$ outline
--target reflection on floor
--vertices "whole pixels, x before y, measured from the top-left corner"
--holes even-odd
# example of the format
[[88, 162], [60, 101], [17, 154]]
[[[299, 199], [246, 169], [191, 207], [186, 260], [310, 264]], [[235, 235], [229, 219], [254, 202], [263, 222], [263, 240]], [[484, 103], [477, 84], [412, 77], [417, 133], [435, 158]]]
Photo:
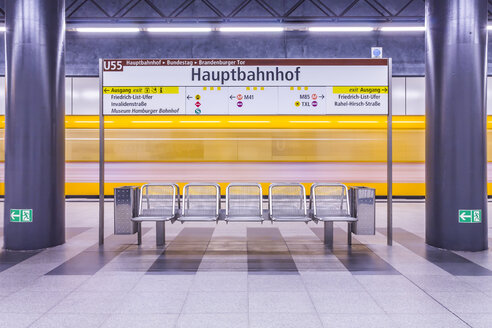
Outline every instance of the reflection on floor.
[[419, 202], [402, 202], [394, 205], [395, 218], [394, 247], [387, 247], [384, 225], [385, 203], [378, 203], [377, 212], [378, 233], [374, 236], [354, 236], [352, 247], [346, 245], [345, 225], [336, 225], [334, 250], [327, 249], [322, 243], [322, 227], [313, 223], [251, 224], [203, 224], [193, 223], [166, 225], [166, 247], [155, 247], [155, 229], [151, 223], [144, 225], [143, 245], [136, 246], [136, 235], [112, 236], [112, 202], [107, 203], [106, 237], [104, 247], [97, 246], [97, 203], [88, 201], [67, 201], [67, 243], [50, 249], [26, 252], [0, 251], [0, 327], [417, 327], [492, 327], [492, 253], [487, 251], [477, 253], [453, 252], [426, 246], [423, 239], [424, 219], [424, 204]]

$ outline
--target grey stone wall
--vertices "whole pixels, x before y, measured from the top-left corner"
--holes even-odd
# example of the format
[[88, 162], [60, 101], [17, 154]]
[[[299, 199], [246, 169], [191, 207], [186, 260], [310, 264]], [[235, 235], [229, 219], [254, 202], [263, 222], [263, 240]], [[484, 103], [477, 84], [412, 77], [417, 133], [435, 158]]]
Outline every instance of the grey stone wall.
[[[423, 33], [408, 34], [360, 33], [335, 34], [304, 32], [288, 32], [277, 34], [259, 34], [255, 35], [223, 34], [215, 32], [204, 35], [183, 35], [177, 36], [148, 34], [143, 32], [136, 35], [115, 35], [83, 34], [75, 32], [66, 32], [66, 74], [70, 76], [98, 76], [98, 58], [286, 58], [369, 58], [371, 46], [382, 46], [384, 50], [384, 56], [393, 58], [393, 72], [395, 76], [423, 76], [425, 71], [425, 42]], [[5, 67], [4, 36], [0, 35], [0, 75], [4, 75]], [[488, 59], [490, 68], [492, 61], [491, 50]]]
[[370, 46], [383, 46], [384, 56], [393, 58], [394, 66], [394, 75], [409, 76], [416, 76], [423, 75], [425, 70], [424, 35], [420, 33], [405, 36], [383, 35], [376, 33], [322, 34], [306, 32], [287, 32], [279, 34], [259, 34], [255, 35], [225, 34], [214, 32], [204, 35], [185, 36], [151, 35], [142, 32], [138, 36], [90, 35], [71, 32], [67, 34], [66, 49], [66, 71], [68, 75], [79, 76], [93, 76], [98, 74], [98, 58], [324, 58], [366, 58], [370, 56]]

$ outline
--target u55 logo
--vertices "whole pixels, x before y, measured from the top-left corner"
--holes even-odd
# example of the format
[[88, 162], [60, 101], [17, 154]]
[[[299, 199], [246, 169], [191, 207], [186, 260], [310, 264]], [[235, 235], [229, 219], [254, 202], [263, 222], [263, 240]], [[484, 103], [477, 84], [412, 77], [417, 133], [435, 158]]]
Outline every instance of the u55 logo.
[[104, 71], [122, 71], [123, 69], [122, 61], [120, 60], [105, 60], [103, 65]]

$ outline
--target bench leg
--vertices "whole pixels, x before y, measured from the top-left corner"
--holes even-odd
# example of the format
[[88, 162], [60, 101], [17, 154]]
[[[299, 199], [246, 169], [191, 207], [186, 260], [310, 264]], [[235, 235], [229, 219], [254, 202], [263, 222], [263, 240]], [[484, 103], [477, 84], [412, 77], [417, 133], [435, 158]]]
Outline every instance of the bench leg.
[[141, 222], [138, 222], [137, 225], [137, 244], [140, 245], [142, 244], [142, 231]]
[[352, 235], [351, 230], [352, 226], [352, 222], [348, 222], [348, 228], [347, 226], [348, 231], [347, 236], [347, 241], [348, 245], [352, 245]]
[[333, 222], [331, 221], [324, 221], [324, 244], [330, 248], [333, 248]]
[[156, 224], [156, 246], [164, 246], [165, 242], [165, 221], [157, 221]]

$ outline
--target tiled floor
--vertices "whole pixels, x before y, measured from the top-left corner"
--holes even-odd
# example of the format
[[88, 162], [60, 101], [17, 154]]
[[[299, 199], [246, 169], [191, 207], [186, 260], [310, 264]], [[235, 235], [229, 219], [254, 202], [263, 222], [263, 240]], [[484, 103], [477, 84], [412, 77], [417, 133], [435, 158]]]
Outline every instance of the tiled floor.
[[254, 327], [492, 327], [492, 253], [488, 251], [478, 253], [450, 252], [426, 246], [424, 242], [424, 203], [416, 201], [394, 203], [394, 246], [386, 247], [385, 224], [385, 202], [377, 203], [377, 234], [373, 236], [354, 236], [354, 243], [350, 248], [346, 244], [345, 224], [336, 225], [334, 251], [325, 248], [321, 242], [322, 228], [313, 223], [251, 224], [204, 224], [194, 223], [166, 225], [166, 248], [155, 248], [155, 228], [150, 223], [145, 225], [143, 246], [136, 246], [136, 236], [112, 236], [112, 201], [106, 204], [106, 238], [104, 247], [97, 246], [97, 202], [67, 200], [67, 244], [43, 251], [23, 252], [0, 251], [0, 327]]

